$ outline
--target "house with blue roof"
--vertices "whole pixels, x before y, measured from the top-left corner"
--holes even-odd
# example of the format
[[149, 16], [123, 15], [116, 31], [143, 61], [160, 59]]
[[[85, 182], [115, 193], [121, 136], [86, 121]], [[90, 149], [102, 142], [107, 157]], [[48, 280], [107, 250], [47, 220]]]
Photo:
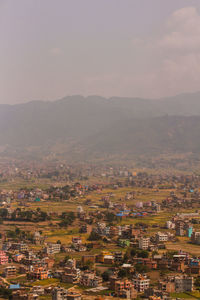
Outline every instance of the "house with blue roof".
[[20, 289], [20, 284], [10, 284], [9, 289], [14, 290]]

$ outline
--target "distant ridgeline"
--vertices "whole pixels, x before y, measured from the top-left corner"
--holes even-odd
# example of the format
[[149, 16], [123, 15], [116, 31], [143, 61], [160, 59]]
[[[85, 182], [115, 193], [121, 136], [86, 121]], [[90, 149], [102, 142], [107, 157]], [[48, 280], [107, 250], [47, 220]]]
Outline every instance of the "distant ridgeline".
[[37, 157], [56, 155], [74, 160], [86, 160], [103, 159], [108, 156], [122, 159], [130, 159], [144, 155], [147, 157], [153, 157], [159, 154], [168, 153], [172, 154], [183, 153], [197, 154], [200, 153], [200, 93], [193, 94], [185, 94], [170, 98], [157, 100], [133, 98], [119, 98], [115, 97], [108, 99], [96, 96], [92, 96], [85, 98], [81, 96], [72, 96], [53, 102], [33, 101], [25, 104], [15, 105], [0, 105], [0, 153], [5, 156], [8, 155], [26, 157], [26, 155]]

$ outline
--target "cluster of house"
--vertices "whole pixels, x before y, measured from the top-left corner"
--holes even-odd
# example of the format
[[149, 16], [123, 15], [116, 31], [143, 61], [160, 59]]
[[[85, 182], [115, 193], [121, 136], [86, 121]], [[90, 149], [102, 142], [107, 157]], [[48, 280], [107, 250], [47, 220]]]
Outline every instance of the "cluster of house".
[[[113, 291], [112, 295], [116, 297], [124, 298], [129, 299], [136, 299], [139, 292], [140, 293], [144, 293], [145, 298], [152, 299], [169, 299], [169, 293], [176, 292], [180, 292], [184, 291], [191, 292], [193, 289], [193, 277], [185, 276], [173, 276], [167, 277], [164, 281], [160, 281], [157, 289], [150, 287], [150, 279], [145, 275], [137, 274], [139, 275], [134, 276], [132, 280], [125, 279], [120, 281], [115, 275], [110, 278], [109, 288]], [[68, 296], [71, 292], [63, 288], [57, 287], [53, 289], [52, 296], [52, 300], [69, 300]], [[81, 299], [80, 295], [76, 294], [77, 300]]]
[[140, 228], [136, 229], [133, 225], [109, 226], [107, 226], [105, 222], [98, 222], [95, 227], [92, 228], [93, 232], [101, 236], [105, 237], [109, 237], [114, 242], [123, 247], [130, 246], [139, 247], [139, 249], [147, 250], [147, 249], [151, 250], [155, 250], [164, 247], [164, 243], [166, 242], [174, 239], [174, 234], [170, 232], [161, 232], [159, 231], [150, 237], [146, 236], [146, 232], [144, 228]]
[[[101, 177], [112, 177], [117, 176], [125, 180], [117, 183], [99, 184], [84, 185], [77, 182], [64, 187], [54, 187], [46, 191], [39, 189], [22, 189], [18, 192], [6, 191], [0, 191], [0, 202], [3, 207], [7, 207], [10, 216], [9, 206], [13, 199], [23, 204], [27, 201], [60, 200], [64, 200], [67, 193], [73, 191], [74, 195], [83, 196], [94, 190], [99, 192], [105, 187], [111, 186], [114, 190], [121, 186], [133, 186], [153, 188], [157, 191], [166, 185], [173, 190], [178, 186], [182, 196], [177, 197], [175, 193], [171, 192], [169, 197], [160, 203], [154, 201], [144, 202], [138, 201], [129, 207], [125, 204], [126, 200], [134, 200], [137, 195], [133, 192], [128, 192], [122, 201], [112, 201], [113, 194], [109, 194], [101, 198], [100, 206], [107, 210], [98, 210], [98, 206], [94, 205], [91, 200], [87, 199], [85, 204], [94, 209], [86, 213], [81, 205], [77, 209], [77, 214], [80, 233], [93, 233], [93, 239], [88, 243], [83, 244], [83, 239], [79, 236], [73, 236], [70, 244], [66, 245], [59, 243], [45, 243], [45, 236], [36, 231], [33, 237], [32, 243], [39, 246], [37, 250], [30, 250], [28, 242], [9, 239], [3, 242], [0, 254], [0, 263], [5, 279], [15, 278], [18, 274], [27, 275], [27, 280], [32, 282], [54, 278], [60, 283], [84, 287], [84, 293], [91, 292], [97, 293], [105, 288], [109, 290], [111, 296], [132, 299], [137, 298], [138, 294], [150, 299], [170, 299], [170, 293], [177, 292], [191, 292], [194, 288], [194, 277], [200, 276], [200, 257], [192, 257], [187, 253], [181, 252], [171, 255], [167, 252], [163, 254], [152, 252], [164, 248], [166, 242], [178, 240], [178, 237], [187, 236], [191, 242], [200, 245], [200, 232], [196, 231], [193, 221], [199, 218], [199, 211], [178, 214], [166, 222], [165, 228], [154, 224], [155, 228], [159, 228], [149, 234], [147, 227], [140, 219], [151, 214], [157, 214], [166, 209], [171, 209], [175, 207], [198, 207], [198, 185], [200, 181], [200, 177], [174, 176], [149, 175], [144, 173], [134, 174], [126, 170], [115, 170], [109, 167]], [[59, 287], [44, 288], [37, 286], [32, 287], [29, 292], [17, 284], [10, 287], [14, 290], [12, 296], [14, 300], [29, 300], [36, 299], [42, 295], [51, 295], [53, 300], [77, 300], [84, 299], [85, 295], [81, 295], [79, 291]], [[153, 288], [151, 281], [147, 274], [148, 270], [170, 270], [174, 275], [163, 275]], [[138, 225], [114, 225], [105, 218], [108, 211], [116, 221], [125, 218], [138, 218]], [[57, 173], [48, 168], [45, 173], [39, 172], [37, 176], [45, 175], [65, 178], [65, 167], [59, 167]], [[53, 257], [61, 252], [70, 254], [75, 251], [80, 252], [75, 254], [78, 260], [70, 258], [59, 262]], [[76, 178], [78, 172], [68, 170], [66, 176], [71, 179]], [[106, 280], [96, 266], [110, 271]], [[103, 241], [109, 250], [110, 243], [117, 251], [102, 251]], [[127, 248], [137, 251], [131, 256], [126, 255]], [[90, 247], [99, 251], [89, 252]], [[90, 168], [88, 172], [94, 172]], [[32, 171], [29, 176], [33, 176]]]
[[[55, 269], [55, 262], [53, 255], [59, 253], [62, 249], [63, 245], [59, 244], [46, 244], [40, 253], [35, 253], [29, 250], [27, 244], [18, 242], [5, 242], [0, 253], [0, 264], [5, 266], [3, 274], [6, 278], [16, 277], [17, 274], [27, 274], [27, 279], [32, 281], [43, 280], [49, 278], [57, 278], [60, 282], [83, 286], [88, 289], [94, 289], [105, 288], [102, 277], [97, 273], [95, 268], [83, 270], [81, 266], [86, 266], [98, 264], [102, 264], [109, 267], [112, 266], [113, 271], [108, 280], [106, 287], [110, 289], [113, 296], [131, 299], [137, 298], [138, 293], [143, 294], [150, 299], [153, 297], [160, 297], [160, 299], [170, 299], [169, 294], [173, 292], [191, 292], [194, 288], [194, 280], [193, 276], [200, 275], [200, 259], [191, 257], [188, 253], [181, 252], [172, 256], [157, 254], [152, 254], [152, 257], [141, 257], [135, 256], [130, 258], [124, 264], [124, 253], [120, 251], [111, 252], [107, 251], [103, 251], [98, 254], [83, 254], [78, 262], [74, 259], [69, 259], [65, 262], [61, 262]], [[37, 299], [41, 293], [51, 293], [52, 299], [57, 300], [63, 300], [61, 299], [71, 300], [82, 299], [80, 293], [74, 292], [58, 287], [51, 289], [51, 291], [45, 291], [35, 287], [29, 294], [22, 288], [15, 286], [13, 294], [15, 300]], [[134, 242], [134, 247], [143, 250], [150, 250], [153, 242], [158, 244], [167, 241], [171, 238], [171, 233], [158, 232], [151, 238], [141, 235], [141, 230], [135, 230], [130, 226], [125, 226], [122, 231], [124, 231], [126, 236], [131, 234], [137, 237], [137, 246]], [[136, 265], [140, 265], [145, 266], [151, 270], [169, 270], [174, 271], [177, 275], [164, 277], [159, 282], [156, 288], [152, 290], [150, 278], [144, 273], [136, 272]], [[72, 237], [72, 244], [75, 248], [82, 244], [81, 237]], [[129, 279], [124, 279], [119, 276], [119, 270], [128, 270], [129, 274]], [[129, 239], [125, 240], [121, 239], [121, 246], [131, 246], [124, 241], [130, 241]], [[35, 238], [39, 239], [40, 235], [37, 233]], [[98, 229], [100, 224], [97, 224]]]
[[[124, 201], [120, 201], [119, 203], [114, 203], [111, 201], [111, 197], [115, 195], [109, 194], [103, 197], [102, 197], [101, 201], [103, 202], [103, 207], [115, 211], [116, 216], [119, 217], [125, 218], [126, 217], [143, 217], [153, 213], [159, 213], [161, 210], [161, 205], [155, 201], [144, 202], [144, 203], [140, 201], [135, 204], [135, 209], [131, 209], [127, 208], [127, 205], [125, 204], [126, 200], [130, 200], [134, 199], [134, 192], [128, 192], [124, 198]], [[144, 209], [146, 210], [144, 212], [143, 208]]]
[[197, 212], [188, 213], [184, 213], [178, 214], [175, 216], [170, 220], [166, 222], [166, 228], [175, 230], [175, 234], [177, 237], [181, 236], [185, 236], [189, 238], [191, 243], [194, 244], [200, 245], [200, 232], [195, 230], [195, 229], [191, 221], [192, 220], [193, 222], [200, 217], [198, 210]]

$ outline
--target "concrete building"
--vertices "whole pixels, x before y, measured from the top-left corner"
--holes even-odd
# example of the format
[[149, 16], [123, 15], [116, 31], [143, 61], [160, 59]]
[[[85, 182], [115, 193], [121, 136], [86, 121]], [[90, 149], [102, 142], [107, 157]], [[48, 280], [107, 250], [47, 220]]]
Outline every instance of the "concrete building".
[[189, 292], [193, 291], [193, 287], [194, 281], [193, 277], [187, 276], [176, 276], [174, 279], [175, 284], [175, 288], [176, 292], [185, 292], [189, 291]]
[[28, 245], [24, 243], [12, 243], [11, 247], [13, 250], [17, 250], [21, 252], [29, 251], [28, 250]]
[[157, 232], [156, 237], [156, 241], [159, 242], [164, 242], [168, 241], [168, 234], [163, 232]]
[[52, 300], [67, 300], [67, 295], [68, 293], [66, 289], [59, 287], [57, 287], [53, 289], [52, 292]]
[[200, 232], [193, 232], [191, 235], [191, 241], [192, 243], [200, 245]]
[[16, 276], [16, 267], [14, 266], [9, 266], [5, 268], [4, 271], [5, 277], [9, 277]]
[[150, 280], [146, 275], [137, 274], [133, 279], [133, 283], [135, 288], [137, 291], [142, 293], [147, 289], [149, 288]]
[[48, 278], [48, 271], [47, 271], [42, 267], [35, 267], [31, 273], [30, 272], [30, 277], [35, 280], [43, 280]]
[[61, 246], [60, 244], [49, 244], [44, 250], [45, 250], [45, 253], [49, 254], [47, 255], [52, 255], [60, 252]]
[[17, 291], [13, 291], [12, 294], [12, 299], [15, 300], [37, 300], [38, 298], [39, 297], [35, 294], [28, 292], [25, 290], [15, 290]]
[[0, 265], [3, 265], [8, 263], [8, 257], [4, 251], [0, 251]]
[[80, 279], [80, 284], [84, 286], [93, 287], [97, 287], [102, 285], [102, 278], [99, 276], [95, 276], [97, 275], [93, 272], [86, 272], [84, 273], [83, 273]]
[[137, 292], [133, 285], [133, 283], [131, 281], [127, 280], [121, 281], [119, 280], [115, 282], [114, 290], [115, 292], [115, 296], [117, 297], [129, 299], [133, 299], [137, 298]]
[[148, 249], [150, 242], [150, 238], [148, 237], [141, 237], [139, 240], [139, 249], [146, 250]]
[[175, 228], [175, 224], [171, 221], [170, 220], [166, 222], [166, 228], [169, 229], [174, 229]]

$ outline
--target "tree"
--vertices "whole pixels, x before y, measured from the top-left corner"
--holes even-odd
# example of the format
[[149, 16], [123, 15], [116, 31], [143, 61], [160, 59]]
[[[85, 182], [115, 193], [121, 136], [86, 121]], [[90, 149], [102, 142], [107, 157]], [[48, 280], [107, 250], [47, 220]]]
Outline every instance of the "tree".
[[103, 272], [101, 276], [102, 276], [103, 281], [109, 281], [110, 276], [112, 275], [112, 271], [110, 270], [111, 271], [107, 270]]
[[0, 208], [0, 217], [4, 219], [5, 218], [8, 216], [8, 210], [6, 208], [2, 208], [1, 210]]
[[105, 215], [108, 222], [109, 223], [111, 223], [116, 220], [116, 217], [114, 213], [108, 212], [107, 211], [106, 215]]
[[135, 257], [137, 253], [137, 250], [133, 248], [132, 247], [130, 253], [132, 257]]
[[144, 273], [148, 272], [148, 267], [140, 263], [139, 263], [135, 265], [135, 270], [140, 273]]
[[101, 236], [93, 231], [90, 233], [90, 236], [88, 238], [89, 241], [96, 241], [101, 239]]
[[124, 262], [127, 262], [131, 257], [131, 249], [132, 248], [128, 247], [124, 256]]
[[138, 252], [138, 257], [144, 258], [148, 258], [149, 254], [149, 252], [145, 250], [142, 250]]
[[178, 254], [178, 251], [173, 250], [175, 251], [173, 251], [172, 249], [171, 251], [167, 251], [167, 253], [166, 253], [168, 258], [173, 258], [174, 255]]
[[66, 255], [64, 259], [64, 263], [65, 263], [70, 259], [72, 258], [68, 255]]
[[200, 287], [200, 276], [196, 277], [196, 278], [194, 283], [196, 287]]
[[0, 296], [2, 296], [2, 298], [7, 298], [7, 299], [11, 297], [12, 293], [13, 292], [9, 289], [4, 287], [0, 287]]
[[21, 231], [17, 226], [15, 230], [16, 235], [20, 235]]
[[125, 269], [120, 269], [118, 273], [118, 276], [121, 278], [123, 278], [127, 276], [127, 273]]

